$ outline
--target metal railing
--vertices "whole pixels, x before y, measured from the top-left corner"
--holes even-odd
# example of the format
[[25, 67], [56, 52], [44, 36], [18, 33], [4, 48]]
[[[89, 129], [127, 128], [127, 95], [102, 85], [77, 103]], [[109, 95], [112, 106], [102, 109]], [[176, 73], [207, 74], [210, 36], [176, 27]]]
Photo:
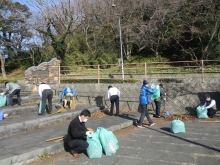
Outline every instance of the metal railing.
[[[142, 78], [146, 78], [151, 75], [151, 79], [157, 79], [159, 74], [159, 78], [169, 78], [174, 77], [180, 79], [186, 78], [186, 75], [192, 78], [200, 78], [204, 83], [204, 79], [207, 75], [210, 77], [209, 73], [220, 73], [220, 61], [216, 60], [202, 60], [198, 61], [182, 61], [162, 62], [128, 63], [124, 63], [124, 71], [125, 79], [127, 78], [131, 79], [140, 75]], [[99, 65], [89, 65], [67, 66], [60, 66], [60, 80], [71, 79], [96, 79], [99, 84], [101, 79], [106, 79], [113, 78], [122, 79], [121, 70], [121, 66], [117, 64], [101, 64], [103, 65], [97, 64]]]

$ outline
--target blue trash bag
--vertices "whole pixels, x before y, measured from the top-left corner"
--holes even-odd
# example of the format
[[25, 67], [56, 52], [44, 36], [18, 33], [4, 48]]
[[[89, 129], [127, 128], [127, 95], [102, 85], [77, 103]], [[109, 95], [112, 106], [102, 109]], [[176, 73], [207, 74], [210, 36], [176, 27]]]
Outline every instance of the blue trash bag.
[[0, 98], [0, 107], [6, 106], [6, 102], [7, 100], [6, 95], [1, 95]]
[[170, 115], [169, 111], [166, 111], [164, 118], [169, 118], [170, 116]]
[[87, 140], [86, 140], [89, 144], [88, 148], [86, 149], [87, 151], [88, 157], [91, 158], [101, 158], [102, 156], [102, 146], [99, 139], [99, 134], [98, 136], [97, 132], [91, 134], [92, 137], [88, 137], [87, 135]]
[[158, 87], [154, 84], [153, 85], [152, 83], [151, 88], [155, 90], [156, 88], [156, 91], [151, 97], [152, 100], [154, 100], [160, 97], [160, 88]]
[[[42, 101], [41, 99], [39, 105], [39, 109], [38, 113], [41, 114]], [[48, 107], [47, 102], [46, 104], [45, 113], [47, 113]]]
[[174, 133], [185, 133], [185, 125], [183, 121], [182, 123], [182, 121], [178, 119], [179, 120], [173, 120], [171, 123], [171, 127], [170, 131]]
[[201, 106], [198, 106], [196, 110], [197, 114], [197, 118], [208, 118], [207, 111], [207, 110], [205, 107], [203, 110]]
[[119, 148], [118, 140], [117, 139], [113, 133], [112, 131], [109, 131], [102, 127], [98, 127], [96, 132], [99, 134], [99, 138], [105, 154], [108, 156], [110, 156], [116, 153]]

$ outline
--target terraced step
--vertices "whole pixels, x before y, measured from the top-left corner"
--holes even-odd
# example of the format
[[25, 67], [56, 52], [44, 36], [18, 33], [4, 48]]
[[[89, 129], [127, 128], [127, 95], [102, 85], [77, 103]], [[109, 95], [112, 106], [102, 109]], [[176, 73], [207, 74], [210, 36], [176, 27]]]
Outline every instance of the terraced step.
[[[0, 138], [9, 136], [13, 134], [19, 133], [25, 131], [27, 131], [40, 128], [46, 126], [48, 126], [55, 123], [60, 123], [69, 120], [74, 116], [75, 116], [80, 112], [78, 111], [88, 107], [85, 107], [78, 105], [75, 110], [67, 110], [67, 112], [63, 113], [56, 114], [52, 115], [48, 115], [42, 116], [43, 115], [38, 115], [38, 111], [34, 111], [37, 113], [33, 114], [26, 114], [28, 115], [23, 114], [19, 116], [16, 116], [11, 118], [7, 118], [1, 121], [0, 128]], [[95, 106], [91, 107], [90, 106], [90, 111], [93, 112], [99, 111], [100, 109], [99, 107]], [[53, 113], [58, 111], [56, 110], [55, 112], [55, 110], [51, 112]], [[30, 106], [28, 106], [26, 107], [30, 109]], [[33, 106], [32, 108], [36, 108], [35, 109], [37, 108]]]

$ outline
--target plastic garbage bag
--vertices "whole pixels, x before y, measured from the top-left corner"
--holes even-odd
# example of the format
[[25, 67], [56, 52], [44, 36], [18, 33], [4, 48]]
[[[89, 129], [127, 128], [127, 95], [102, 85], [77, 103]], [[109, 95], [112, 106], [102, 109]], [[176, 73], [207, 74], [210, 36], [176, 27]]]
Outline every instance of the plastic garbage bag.
[[110, 156], [116, 153], [119, 148], [118, 141], [116, 137], [115, 136], [112, 131], [109, 131], [102, 127], [98, 127], [96, 132], [99, 134], [99, 138], [104, 151], [107, 156]]
[[89, 144], [89, 145], [87, 149], [87, 153], [89, 158], [101, 158], [102, 156], [102, 146], [99, 139], [99, 134], [98, 136], [97, 132], [94, 133], [93, 134], [92, 132], [91, 137], [87, 136], [87, 140], [86, 140]]
[[178, 119], [179, 120], [173, 120], [171, 123], [171, 127], [170, 131], [174, 133], [185, 133], [185, 125], [183, 121], [182, 123], [182, 121]]
[[[41, 99], [39, 105], [39, 109], [38, 113], [41, 114], [42, 101]], [[46, 102], [45, 114], [47, 112], [49, 108], [48, 107], [47, 103]]]
[[1, 95], [0, 98], [0, 107], [6, 106], [6, 102], [7, 100], [6, 95]]
[[170, 116], [170, 115], [169, 111], [166, 111], [164, 118], [169, 118]]
[[198, 106], [196, 110], [197, 114], [197, 118], [208, 118], [207, 111], [207, 109], [205, 108], [200, 107], [202, 106]]
[[156, 88], [156, 91], [151, 97], [152, 100], [154, 100], [160, 97], [160, 89], [158, 85], [156, 86], [154, 83], [153, 85], [152, 83], [151, 88], [155, 90]]

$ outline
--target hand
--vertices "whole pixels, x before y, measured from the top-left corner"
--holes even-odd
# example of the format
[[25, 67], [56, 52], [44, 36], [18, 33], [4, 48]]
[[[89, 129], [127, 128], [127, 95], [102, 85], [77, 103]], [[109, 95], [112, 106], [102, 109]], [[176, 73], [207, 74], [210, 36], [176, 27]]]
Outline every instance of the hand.
[[166, 101], [166, 98], [163, 99]]
[[3, 93], [0, 93], [1, 96], [4, 95], [4, 91]]
[[157, 84], [156, 89], [159, 89], [159, 85], [158, 86]]

